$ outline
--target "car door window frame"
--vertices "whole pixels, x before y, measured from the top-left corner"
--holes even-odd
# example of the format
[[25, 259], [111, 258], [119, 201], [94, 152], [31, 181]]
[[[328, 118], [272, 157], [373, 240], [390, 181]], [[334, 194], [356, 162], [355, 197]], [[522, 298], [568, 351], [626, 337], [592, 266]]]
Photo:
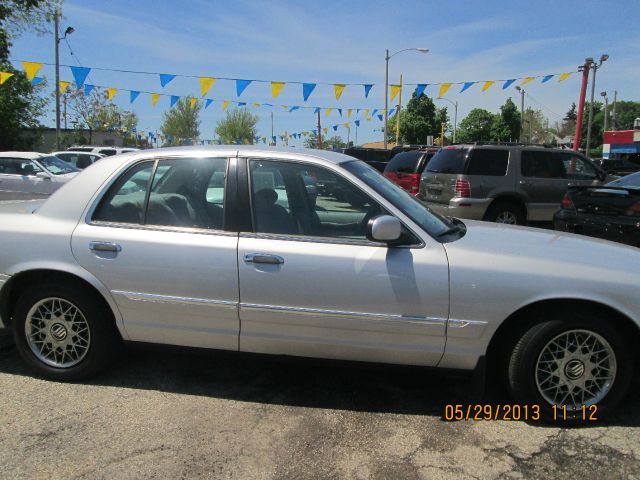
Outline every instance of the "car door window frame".
[[[238, 158], [238, 175], [239, 197], [237, 207], [239, 219], [239, 231], [241, 237], [255, 238], [341, 245], [357, 245], [390, 248], [388, 244], [381, 242], [374, 242], [364, 239], [354, 239], [335, 237], [324, 237], [299, 234], [265, 233], [256, 232], [253, 217], [253, 199], [249, 164], [250, 160], [290, 163], [305, 166], [310, 166], [324, 169], [340, 178], [380, 205], [383, 209], [388, 210], [384, 205], [350, 179], [346, 177], [336, 170], [317, 163], [274, 157], [257, 157], [248, 156]], [[413, 229], [409, 227], [403, 219], [399, 218], [403, 228], [412, 237], [412, 242], [405, 245], [393, 246], [393, 248], [424, 248], [425, 244], [421, 236], [417, 235]], [[397, 217], [394, 213], [388, 214]]]
[[[85, 216], [85, 223], [90, 225], [141, 230], [175, 232], [203, 234], [236, 236], [238, 232], [235, 221], [237, 182], [235, 171], [236, 158], [225, 155], [218, 156], [212, 155], [205, 158], [224, 158], [227, 162], [225, 174], [225, 187], [223, 209], [223, 225], [221, 229], [191, 227], [154, 225], [145, 223], [151, 189], [158, 165], [162, 161], [186, 160], [192, 157], [176, 157], [166, 156], [142, 159], [117, 172], [113, 176], [109, 183], [98, 192]], [[114, 222], [102, 220], [94, 220], [93, 216], [100, 207], [105, 199], [112, 193], [115, 188], [120, 188], [119, 181], [127, 176], [134, 169], [145, 163], [152, 163], [152, 170], [145, 191], [145, 198], [143, 208], [143, 223], [134, 223]]]

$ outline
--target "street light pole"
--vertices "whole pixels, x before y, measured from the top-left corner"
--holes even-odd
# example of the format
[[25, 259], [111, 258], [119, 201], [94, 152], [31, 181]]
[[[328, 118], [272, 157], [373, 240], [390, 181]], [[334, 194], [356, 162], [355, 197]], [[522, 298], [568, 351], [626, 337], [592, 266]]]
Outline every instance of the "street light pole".
[[603, 133], [603, 137], [604, 139], [604, 132], [608, 131], [607, 130], [608, 122], [608, 98], [607, 93], [608, 92], [604, 91], [600, 93], [602, 97], [603, 97], [605, 102], [604, 109], [604, 116]]
[[611, 126], [612, 130], [616, 130], [616, 112], [617, 94], [617, 90], [614, 90], [614, 96], [612, 108], [612, 119]]
[[444, 100], [448, 102], [454, 106], [454, 127], [453, 132], [452, 143], [454, 144], [456, 143], [457, 121], [458, 102], [457, 100], [454, 102], [449, 99], [442, 97], [440, 97], [436, 99], [439, 100]]
[[520, 140], [519, 138], [520, 143], [524, 143], [523, 137], [524, 135], [524, 102], [525, 90], [518, 86], [514, 87], [520, 92], [521, 98], [521, 117], [520, 136]]
[[56, 136], [55, 138], [56, 150], [60, 150], [60, 101], [59, 56], [59, 12], [57, 9], [54, 15], [54, 30], [55, 52], [55, 91], [56, 107], [55, 111], [56, 117]]
[[586, 142], [585, 155], [590, 158], [590, 151], [591, 131], [593, 112], [594, 95], [595, 93], [596, 75], [597, 71], [608, 58], [608, 55], [602, 54], [597, 65], [594, 61], [592, 68], [593, 68], [593, 75], [589, 111], [587, 129], [587, 135]]

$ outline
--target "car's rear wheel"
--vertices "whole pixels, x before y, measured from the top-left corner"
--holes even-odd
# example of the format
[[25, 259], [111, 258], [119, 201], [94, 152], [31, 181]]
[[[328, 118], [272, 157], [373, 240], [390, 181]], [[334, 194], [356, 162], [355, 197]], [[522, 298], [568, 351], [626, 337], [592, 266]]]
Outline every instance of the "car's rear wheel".
[[508, 362], [508, 384], [517, 403], [540, 405], [543, 414], [549, 419], [561, 420], [580, 419], [593, 413], [600, 418], [613, 409], [624, 396], [632, 379], [634, 362], [633, 353], [624, 336], [601, 318], [586, 312], [575, 312], [570, 320], [557, 318], [535, 324], [524, 333], [515, 344]]
[[496, 201], [491, 204], [486, 213], [485, 220], [498, 223], [517, 225], [525, 225], [526, 217], [524, 210], [517, 203], [506, 201]]
[[35, 285], [24, 292], [18, 300], [14, 311], [13, 330], [17, 348], [24, 360], [42, 376], [56, 380], [74, 380], [91, 376], [106, 366], [113, 356], [120, 342], [111, 314], [93, 291], [80, 286], [72, 287], [63, 285], [45, 284]]

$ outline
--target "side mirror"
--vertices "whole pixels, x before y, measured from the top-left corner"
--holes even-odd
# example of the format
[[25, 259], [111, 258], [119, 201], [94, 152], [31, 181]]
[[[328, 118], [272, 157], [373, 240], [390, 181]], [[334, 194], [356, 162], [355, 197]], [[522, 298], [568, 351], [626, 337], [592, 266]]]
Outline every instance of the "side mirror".
[[388, 215], [380, 215], [369, 220], [367, 226], [367, 239], [372, 241], [390, 243], [398, 240], [401, 235], [402, 226], [400, 221], [395, 217]]
[[45, 172], [39, 171], [41, 172], [37, 172], [35, 175], [37, 178], [48, 179], [52, 178]]

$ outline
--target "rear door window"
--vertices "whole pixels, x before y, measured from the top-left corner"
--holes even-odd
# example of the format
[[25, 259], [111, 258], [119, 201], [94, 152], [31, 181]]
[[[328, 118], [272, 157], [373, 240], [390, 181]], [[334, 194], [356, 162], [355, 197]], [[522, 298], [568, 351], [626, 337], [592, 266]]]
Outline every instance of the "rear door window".
[[453, 149], [445, 148], [438, 151], [428, 164], [426, 172], [453, 174], [463, 174], [465, 162], [469, 149], [453, 148]]
[[507, 172], [509, 150], [485, 149], [478, 148], [471, 151], [467, 165], [466, 174], [471, 175], [496, 176], [505, 176]]
[[521, 172], [524, 177], [566, 179], [567, 175], [564, 164], [560, 156], [554, 152], [548, 151], [530, 151], [524, 150], [521, 154]]
[[423, 154], [425, 153], [417, 151], [410, 151], [396, 154], [389, 162], [385, 169], [385, 172], [412, 173], [416, 173], [418, 165]]

